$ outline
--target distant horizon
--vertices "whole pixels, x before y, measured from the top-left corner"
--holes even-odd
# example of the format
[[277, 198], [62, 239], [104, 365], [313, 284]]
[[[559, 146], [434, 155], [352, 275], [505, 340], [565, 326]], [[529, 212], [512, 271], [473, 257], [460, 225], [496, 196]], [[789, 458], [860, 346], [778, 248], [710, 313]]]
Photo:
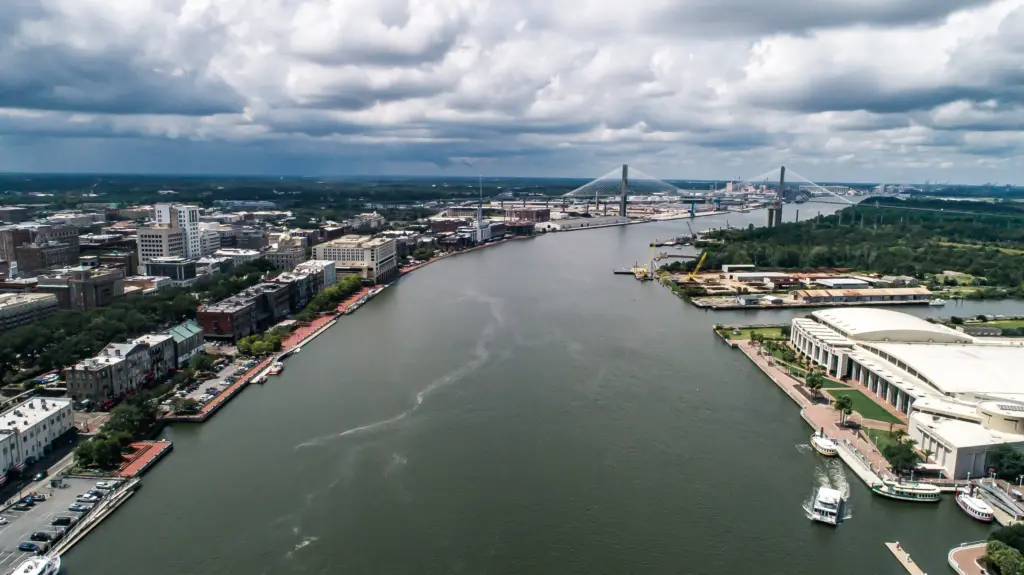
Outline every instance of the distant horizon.
[[[0, 171], [0, 178], [37, 177], [70, 178], [141, 178], [194, 179], [244, 179], [262, 181], [269, 181], [278, 179], [340, 181], [346, 179], [375, 180], [476, 181], [481, 175], [426, 175], [404, 174], [393, 175], [375, 174], [320, 174], [312, 175], [290, 174], [203, 173], [115, 172], [8, 172]], [[926, 186], [1008, 187], [1017, 188], [1012, 184], [997, 183], [928, 182], [859, 181], [843, 180], [817, 180], [812, 183], [824, 185], [876, 186], [881, 185]], [[533, 180], [590, 182], [599, 178], [563, 176], [519, 176], [482, 174], [484, 181], [493, 180]], [[741, 180], [673, 177], [659, 179], [666, 182], [685, 182], [698, 183], [755, 182]], [[789, 185], [806, 185], [806, 180], [786, 180]]]

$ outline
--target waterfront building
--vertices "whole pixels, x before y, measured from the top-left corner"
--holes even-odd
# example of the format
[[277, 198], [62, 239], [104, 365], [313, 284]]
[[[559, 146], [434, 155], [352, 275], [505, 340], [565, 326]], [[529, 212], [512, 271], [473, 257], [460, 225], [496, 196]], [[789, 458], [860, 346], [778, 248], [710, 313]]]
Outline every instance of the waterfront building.
[[89, 400], [102, 407], [112, 405], [114, 399], [135, 392], [151, 379], [152, 360], [145, 342], [109, 343], [97, 356], [83, 360], [72, 366], [65, 368], [64, 372], [69, 395], [77, 401]]
[[166, 378], [172, 370], [177, 369], [175, 342], [173, 337], [169, 332], [154, 334], [147, 334], [135, 339], [130, 342], [147, 345], [150, 358], [150, 370], [147, 378], [151, 381], [160, 381]]
[[348, 235], [313, 247], [315, 260], [333, 260], [338, 271], [356, 273], [362, 278], [378, 283], [390, 280], [397, 274], [396, 240], [388, 238], [374, 238], [367, 236]]
[[291, 285], [287, 283], [262, 283], [251, 287], [238, 294], [215, 303], [202, 306], [197, 310], [196, 321], [202, 327], [205, 338], [226, 339], [234, 341], [266, 329], [286, 318], [293, 312], [292, 306]]
[[316, 259], [303, 262], [294, 267], [296, 272], [308, 271], [321, 274], [323, 278], [321, 282], [324, 288], [333, 287], [337, 282], [337, 276], [335, 264], [334, 260], [321, 260]]
[[916, 441], [919, 448], [933, 453], [932, 459], [949, 476], [959, 479], [986, 474], [986, 454], [993, 445], [1002, 444], [1024, 447], [1024, 379], [1018, 367], [1024, 364], [1024, 347], [1013, 341], [977, 337], [900, 312], [868, 308], [842, 308], [815, 311], [808, 316], [792, 320], [790, 342], [813, 363], [823, 366], [829, 374], [851, 382], [854, 388], [908, 416], [910, 437]]
[[53, 442], [71, 429], [73, 425], [72, 402], [67, 398], [46, 398], [41, 397], [30, 399], [0, 414], [0, 484], [4, 484], [10, 471], [20, 471], [41, 458], [51, 450]]
[[169, 329], [166, 333], [170, 335], [173, 339], [175, 359], [175, 368], [180, 369], [187, 365], [191, 358], [201, 353], [204, 347], [204, 340], [202, 328], [195, 320], [188, 320]]
[[807, 304], [850, 303], [891, 302], [915, 302], [924, 303], [928, 301], [932, 294], [928, 289], [921, 287], [910, 287], [906, 288], [866, 289], [832, 289], [810, 290], [796, 290], [791, 293], [792, 301]]
[[58, 305], [56, 296], [48, 293], [2, 293], [0, 297], [0, 331], [4, 331], [12, 328], [39, 320], [57, 311]]

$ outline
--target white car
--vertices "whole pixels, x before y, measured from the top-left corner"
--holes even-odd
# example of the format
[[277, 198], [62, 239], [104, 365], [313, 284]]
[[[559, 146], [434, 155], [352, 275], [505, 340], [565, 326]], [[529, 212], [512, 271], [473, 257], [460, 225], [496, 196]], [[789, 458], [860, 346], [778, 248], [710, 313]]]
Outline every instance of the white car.
[[92, 504], [98, 502], [100, 498], [85, 494], [87, 495], [80, 495], [76, 497], [76, 502], [81, 503], [87, 503]]
[[102, 490], [111, 490], [117, 487], [120, 482], [116, 480], [112, 480], [110, 481], [100, 481], [96, 483], [96, 488]]
[[0, 516], [0, 525], [5, 525], [9, 522], [7, 518], [3, 516]]

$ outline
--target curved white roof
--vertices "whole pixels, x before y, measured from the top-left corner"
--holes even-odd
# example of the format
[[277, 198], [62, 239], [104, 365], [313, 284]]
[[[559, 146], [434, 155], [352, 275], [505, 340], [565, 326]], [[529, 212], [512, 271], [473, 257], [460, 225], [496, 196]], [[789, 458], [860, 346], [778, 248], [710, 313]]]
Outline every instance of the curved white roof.
[[972, 337], [963, 333], [938, 324], [934, 324], [912, 315], [890, 310], [874, 308], [835, 308], [811, 312], [815, 318], [851, 339], [861, 341], [883, 341], [921, 343], [933, 342], [938, 343], [970, 343], [974, 341]]
[[1024, 362], [1024, 346], [965, 345], [961, 344], [927, 345], [900, 343], [871, 343], [867, 346], [888, 354], [890, 363], [901, 362], [918, 373], [917, 377], [924, 379], [943, 394], [997, 394], [1001, 396], [1024, 395], [1024, 375], [1019, 368]]

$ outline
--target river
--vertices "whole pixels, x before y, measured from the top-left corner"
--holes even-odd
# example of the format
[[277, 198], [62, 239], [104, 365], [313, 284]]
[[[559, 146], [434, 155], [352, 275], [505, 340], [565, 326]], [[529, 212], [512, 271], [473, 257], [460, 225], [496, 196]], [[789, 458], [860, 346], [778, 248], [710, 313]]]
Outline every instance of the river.
[[[143, 489], [64, 558], [70, 575], [488, 574], [589, 575], [597, 573], [730, 574], [902, 573], [882, 542], [898, 540], [929, 573], [944, 573], [947, 549], [959, 542], [984, 538], [987, 530], [961, 513], [950, 498], [935, 506], [898, 503], [875, 497], [847, 471], [807, 452], [808, 429], [794, 404], [738, 352], [728, 349], [709, 329], [713, 322], [781, 322], [807, 310], [705, 312], [689, 306], [665, 289], [609, 272], [647, 256], [650, 240], [686, 232], [685, 220], [555, 234], [452, 257], [415, 272], [311, 343], [265, 386], [251, 386], [208, 423], [168, 428], [176, 450], [145, 476]], [[852, 517], [836, 530], [809, 522], [801, 507], [823, 476], [835, 484], [849, 483]], [[918, 314], [1024, 313], [1021, 302], [970, 302], [958, 307], [907, 309]], [[729, 215], [730, 225], [761, 224], [765, 212]], [[725, 225], [725, 217], [696, 219], [694, 230]], [[803, 204], [803, 216], [835, 207]]]

